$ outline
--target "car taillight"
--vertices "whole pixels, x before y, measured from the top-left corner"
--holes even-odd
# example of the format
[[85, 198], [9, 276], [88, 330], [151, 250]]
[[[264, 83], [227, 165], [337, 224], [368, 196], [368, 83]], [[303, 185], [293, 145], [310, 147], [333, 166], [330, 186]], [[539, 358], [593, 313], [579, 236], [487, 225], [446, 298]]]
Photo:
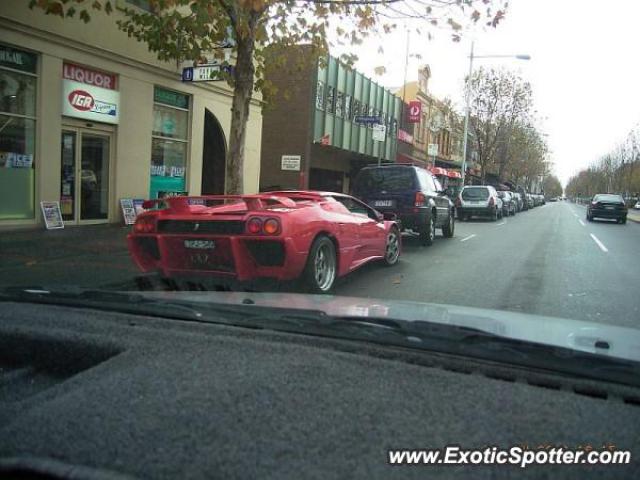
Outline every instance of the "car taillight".
[[247, 226], [247, 231], [252, 234], [259, 234], [262, 230], [262, 220], [259, 218], [253, 218], [248, 221]]
[[462, 206], [462, 202], [460, 198], [458, 196], [455, 201], [455, 205], [458, 207]]
[[153, 218], [149, 217], [142, 217], [137, 219], [134, 225], [134, 233], [151, 233], [155, 232], [155, 222]]
[[426, 205], [426, 198], [424, 194], [420, 192], [416, 192], [414, 206], [417, 207], [422, 207]]
[[493, 206], [495, 203], [494, 199], [495, 198], [491, 197], [488, 204], [489, 206]]
[[272, 235], [279, 233], [280, 229], [280, 223], [277, 219], [273, 218], [268, 218], [263, 224], [263, 231], [265, 234]]

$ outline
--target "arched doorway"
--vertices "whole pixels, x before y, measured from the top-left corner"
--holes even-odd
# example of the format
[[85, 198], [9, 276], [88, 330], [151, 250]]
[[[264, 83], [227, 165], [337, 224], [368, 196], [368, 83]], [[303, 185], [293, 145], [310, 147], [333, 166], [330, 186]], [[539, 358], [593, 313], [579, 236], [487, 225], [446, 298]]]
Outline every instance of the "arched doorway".
[[201, 189], [202, 194], [224, 194], [226, 169], [226, 144], [223, 131], [217, 119], [209, 110], [205, 109], [205, 114], [203, 142], [202, 178]]

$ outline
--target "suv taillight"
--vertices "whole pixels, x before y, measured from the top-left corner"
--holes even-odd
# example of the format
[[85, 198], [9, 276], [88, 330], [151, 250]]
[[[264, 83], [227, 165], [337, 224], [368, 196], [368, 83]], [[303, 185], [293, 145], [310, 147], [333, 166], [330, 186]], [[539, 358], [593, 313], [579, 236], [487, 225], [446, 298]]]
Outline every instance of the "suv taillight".
[[416, 192], [414, 206], [417, 207], [422, 207], [426, 205], [426, 198], [424, 194], [420, 192]]
[[495, 201], [493, 197], [490, 197], [489, 203], [488, 204], [489, 206], [493, 206], [495, 203]]
[[457, 197], [455, 201], [455, 203], [456, 207], [460, 207], [462, 206], [462, 202], [460, 198], [461, 197]]
[[138, 218], [135, 223], [133, 229], [135, 233], [155, 233], [155, 222], [154, 217], [144, 216]]

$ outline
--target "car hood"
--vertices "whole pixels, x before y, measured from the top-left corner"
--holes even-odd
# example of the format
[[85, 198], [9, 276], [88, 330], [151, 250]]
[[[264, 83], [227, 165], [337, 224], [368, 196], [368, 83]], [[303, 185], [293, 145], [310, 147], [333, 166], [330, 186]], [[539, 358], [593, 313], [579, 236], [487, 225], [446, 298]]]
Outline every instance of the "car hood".
[[[142, 292], [142, 296], [167, 301], [235, 305], [250, 304], [256, 307], [267, 307], [322, 311], [330, 316], [387, 319], [446, 324], [475, 329], [508, 338], [537, 343], [634, 361], [640, 361], [640, 330], [592, 322], [511, 312], [441, 304], [323, 295], [310, 295], [287, 293], [203, 292]], [[596, 344], [609, 346], [597, 349]]]

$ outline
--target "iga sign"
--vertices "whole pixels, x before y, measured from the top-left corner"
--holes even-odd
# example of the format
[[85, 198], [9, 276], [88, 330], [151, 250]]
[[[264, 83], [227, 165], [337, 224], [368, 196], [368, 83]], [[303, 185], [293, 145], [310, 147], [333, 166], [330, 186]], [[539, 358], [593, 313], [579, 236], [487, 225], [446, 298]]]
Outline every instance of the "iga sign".
[[408, 123], [419, 123], [421, 114], [421, 101], [409, 101]]
[[118, 124], [119, 118], [119, 92], [115, 90], [101, 88], [78, 82], [69, 80], [63, 80], [63, 115], [83, 119], [106, 123]]

